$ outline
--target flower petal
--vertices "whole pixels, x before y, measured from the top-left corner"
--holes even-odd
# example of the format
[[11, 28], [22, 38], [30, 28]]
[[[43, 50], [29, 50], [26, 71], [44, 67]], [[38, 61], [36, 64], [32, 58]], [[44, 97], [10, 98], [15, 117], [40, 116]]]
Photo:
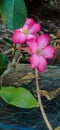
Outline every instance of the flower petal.
[[23, 27], [24, 28], [29, 29], [33, 26], [34, 22], [34, 20], [29, 18], [27, 18], [25, 23]]
[[27, 41], [27, 43], [29, 47], [30, 51], [32, 54], [36, 53], [37, 48], [37, 44], [35, 39], [29, 39], [31, 40]]
[[47, 46], [46, 48], [42, 50], [41, 55], [46, 58], [51, 59], [53, 58], [56, 51], [55, 50], [53, 46]]
[[40, 31], [40, 27], [41, 27], [40, 23], [35, 23], [34, 21], [34, 23], [30, 30], [29, 29], [29, 33], [34, 34], [35, 34]]
[[36, 36], [31, 34], [28, 34], [27, 37], [27, 41], [29, 41], [33, 39], [36, 39]]
[[29, 18], [28, 19], [27, 17], [26, 22], [25, 24], [30, 25], [34, 23], [34, 20]]
[[30, 59], [31, 66], [32, 68], [36, 68], [38, 66], [39, 60], [38, 56], [36, 55], [32, 55]]
[[46, 59], [41, 56], [40, 55], [39, 63], [37, 68], [39, 72], [43, 72], [46, 68], [47, 67], [47, 63]]
[[12, 37], [12, 41], [16, 44], [23, 44], [26, 40], [26, 35], [22, 34], [20, 30], [18, 29], [19, 30], [15, 30], [13, 36]]
[[46, 47], [50, 40], [50, 37], [46, 34], [41, 34], [41, 35], [37, 37], [38, 48], [42, 49]]

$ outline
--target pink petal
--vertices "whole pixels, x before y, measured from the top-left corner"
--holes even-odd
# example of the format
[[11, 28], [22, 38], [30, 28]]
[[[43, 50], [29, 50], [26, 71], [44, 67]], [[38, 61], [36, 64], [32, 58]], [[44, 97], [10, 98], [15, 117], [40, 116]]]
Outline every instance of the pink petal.
[[35, 34], [40, 31], [40, 25], [41, 27], [40, 23], [35, 23], [34, 21], [34, 23], [30, 30], [29, 29], [29, 33], [34, 34]]
[[12, 41], [16, 44], [23, 44], [26, 40], [26, 35], [22, 34], [20, 30], [16, 30], [15, 32], [14, 30], [14, 33], [12, 37]]
[[31, 66], [32, 68], [36, 68], [38, 66], [39, 60], [38, 56], [36, 55], [32, 55], [30, 59]]
[[42, 50], [41, 55], [46, 58], [51, 59], [54, 57], [55, 51], [54, 47], [52, 46], [47, 46], [46, 48]]
[[24, 28], [30, 29], [33, 25], [34, 24], [34, 20], [29, 18], [27, 18], [25, 23], [23, 27]]
[[35, 39], [30, 39], [27, 43], [29, 47], [30, 51], [32, 54], [36, 53], [37, 48], [37, 44]]
[[27, 18], [25, 24], [29, 25], [34, 23], [34, 20], [29, 18]]
[[42, 49], [46, 47], [47, 45], [48, 44], [49, 44], [50, 39], [49, 35], [45, 34], [41, 34], [41, 35], [37, 37], [38, 48]]
[[23, 30], [28, 30], [29, 28], [30, 27], [26, 24], [21, 28], [20, 27], [21, 32]]
[[34, 35], [28, 34], [27, 37], [27, 41], [29, 41], [33, 39], [36, 39], [36, 36]]
[[39, 72], [43, 72], [46, 68], [47, 67], [47, 63], [46, 59], [41, 56], [40, 55], [39, 63], [37, 68]]

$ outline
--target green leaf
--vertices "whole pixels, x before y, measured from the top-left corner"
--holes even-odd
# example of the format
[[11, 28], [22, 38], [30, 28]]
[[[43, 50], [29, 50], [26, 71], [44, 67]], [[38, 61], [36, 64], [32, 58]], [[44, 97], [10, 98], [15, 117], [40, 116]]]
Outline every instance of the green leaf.
[[25, 22], [27, 16], [27, 12], [26, 7], [24, 1], [25, 0], [2, 0], [1, 3], [1, 16], [4, 23], [7, 28], [14, 29], [22, 27]]
[[0, 16], [1, 14], [1, 0], [0, 2]]
[[7, 68], [8, 60], [7, 55], [3, 54], [5, 55], [1, 55], [0, 53], [0, 77], [1, 75], [5, 70]]
[[17, 107], [24, 108], [30, 108], [37, 107], [38, 103], [37, 101], [31, 93], [30, 91], [22, 87], [16, 88], [11, 86], [9, 87], [2, 87], [0, 91], [0, 95], [2, 99], [8, 103]]

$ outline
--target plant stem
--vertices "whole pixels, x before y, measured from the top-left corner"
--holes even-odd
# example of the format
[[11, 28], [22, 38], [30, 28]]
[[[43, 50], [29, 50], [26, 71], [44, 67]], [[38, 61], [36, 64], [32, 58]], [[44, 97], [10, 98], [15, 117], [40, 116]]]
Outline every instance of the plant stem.
[[2, 53], [4, 54], [9, 54], [10, 52], [14, 52], [14, 49], [12, 48], [11, 48], [6, 51]]
[[7, 75], [14, 70], [12, 69], [15, 69], [16, 65], [16, 57], [14, 57], [11, 63], [8, 64], [7, 68], [1, 76], [1, 78], [2, 78]]
[[41, 96], [39, 92], [40, 90], [38, 80], [38, 72], [36, 68], [35, 72], [36, 76], [36, 83], [37, 93], [39, 105], [43, 118], [47, 126], [48, 130], [53, 130], [53, 129], [50, 123], [49, 122], [45, 112], [42, 104], [41, 97]]

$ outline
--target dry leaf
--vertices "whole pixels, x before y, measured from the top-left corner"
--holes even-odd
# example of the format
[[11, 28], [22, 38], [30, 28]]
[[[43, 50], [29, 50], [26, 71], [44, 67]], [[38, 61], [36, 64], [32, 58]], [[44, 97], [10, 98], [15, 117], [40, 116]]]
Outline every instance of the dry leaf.
[[31, 82], [31, 81], [34, 77], [34, 76], [32, 72], [28, 72], [27, 74], [23, 76], [21, 80], [22, 80], [23, 83], [27, 83], [25, 82], [29, 83]]
[[[40, 95], [45, 97], [49, 100], [51, 100], [55, 98], [58, 94], [59, 92], [60, 94], [60, 88], [57, 89], [53, 91], [50, 91], [50, 92], [46, 90], [40, 90], [39, 93], [42, 94]], [[35, 92], [36, 94], [36, 91]]]
[[60, 88], [57, 89], [53, 91], [49, 92], [46, 90], [44, 90], [40, 91], [41, 95], [44, 96], [49, 100], [51, 100], [56, 97], [59, 92], [60, 92]]
[[52, 39], [56, 39], [57, 37], [57, 36], [53, 34], [49, 34]]
[[60, 130], [60, 126], [54, 129], [55, 130]]
[[31, 82], [33, 78], [35, 78], [34, 74], [31, 72], [27, 72], [27, 73], [22, 75], [18, 80], [18, 81], [13, 84], [16, 86], [21, 86], [23, 84], [27, 84]]

